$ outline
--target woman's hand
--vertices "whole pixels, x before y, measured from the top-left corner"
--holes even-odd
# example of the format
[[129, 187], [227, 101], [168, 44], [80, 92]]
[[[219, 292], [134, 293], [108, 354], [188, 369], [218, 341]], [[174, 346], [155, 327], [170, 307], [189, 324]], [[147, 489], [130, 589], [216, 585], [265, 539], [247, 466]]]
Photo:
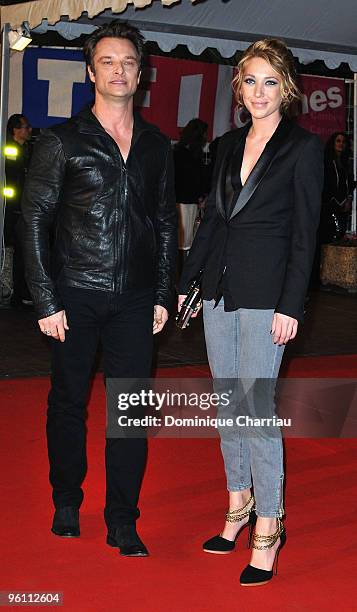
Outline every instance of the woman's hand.
[[[180, 312], [182, 305], [185, 300], [187, 296], [188, 295], [179, 295], [178, 298], [178, 312]], [[202, 301], [200, 301], [197, 306], [196, 312], [195, 310], [191, 316], [192, 316], [192, 318], [198, 317], [197, 316], [202, 307]]]
[[279, 313], [275, 313], [273, 317], [271, 332], [273, 338], [273, 342], [280, 345], [287, 344], [288, 341], [294, 339], [297, 333], [298, 325], [298, 321], [292, 317]]

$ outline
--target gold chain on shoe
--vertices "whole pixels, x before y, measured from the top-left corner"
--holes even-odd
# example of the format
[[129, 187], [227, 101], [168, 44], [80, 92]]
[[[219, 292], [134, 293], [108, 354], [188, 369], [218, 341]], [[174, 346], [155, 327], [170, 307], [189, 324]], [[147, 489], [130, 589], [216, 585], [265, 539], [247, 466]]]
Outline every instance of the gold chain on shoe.
[[254, 534], [252, 548], [260, 550], [264, 550], [273, 547], [276, 542], [284, 530], [284, 526], [280, 518], [277, 518], [277, 530], [271, 535], [264, 535]]
[[[254, 508], [255, 502], [254, 497], [252, 494], [249, 499], [243, 507], [236, 510], [228, 511], [226, 514], [226, 521], [231, 523], [238, 522], [250, 514], [250, 513]], [[252, 502], [251, 508], [247, 509], [247, 508], [251, 503]]]

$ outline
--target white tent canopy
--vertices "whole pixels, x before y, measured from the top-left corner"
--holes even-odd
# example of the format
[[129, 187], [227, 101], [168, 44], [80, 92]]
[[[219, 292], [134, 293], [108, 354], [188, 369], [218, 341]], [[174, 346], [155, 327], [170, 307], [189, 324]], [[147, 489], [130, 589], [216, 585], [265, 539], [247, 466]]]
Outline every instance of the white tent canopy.
[[148, 40], [157, 42], [162, 50], [170, 51], [179, 44], [185, 44], [193, 54], [199, 54], [209, 47], [215, 48], [225, 57], [230, 57], [238, 50], [245, 48], [250, 41], [266, 36], [276, 36], [284, 39], [301, 62], [308, 63], [317, 59], [323, 60], [329, 68], [337, 68], [343, 61], [348, 63], [352, 71], [357, 72], [357, 0], [271, 0], [267, 2], [260, 0], [197, 0], [180, 0], [132, 0], [37, 0], [30, 2], [1, 8], [1, 21], [10, 23], [13, 27], [17, 26], [27, 20], [34, 31], [43, 32], [53, 28], [69, 40], [77, 37], [82, 33], [90, 33], [96, 26], [115, 18], [124, 18], [139, 26]]

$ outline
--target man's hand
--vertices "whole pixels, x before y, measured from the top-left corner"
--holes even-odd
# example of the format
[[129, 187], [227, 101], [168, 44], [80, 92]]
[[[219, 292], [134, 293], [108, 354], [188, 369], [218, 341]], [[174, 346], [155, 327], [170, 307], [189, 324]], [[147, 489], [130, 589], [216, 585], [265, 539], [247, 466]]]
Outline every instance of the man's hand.
[[159, 305], [155, 305], [154, 308], [153, 332], [153, 334], [155, 334], [161, 332], [168, 319], [168, 311], [163, 306]]
[[273, 317], [271, 332], [273, 338], [273, 342], [280, 345], [287, 344], [288, 341], [294, 339], [297, 333], [298, 323], [296, 319], [280, 313], [275, 313]]
[[67, 323], [66, 314], [64, 310], [62, 310], [48, 317], [43, 318], [38, 321], [39, 326], [41, 331], [46, 335], [62, 342], [66, 341], [65, 340], [65, 331], [70, 329]]
[[[180, 312], [182, 305], [185, 300], [187, 296], [188, 295], [179, 295], [178, 298], [178, 312]], [[200, 301], [197, 305], [197, 309], [192, 313], [191, 317], [193, 318], [197, 317], [198, 314], [202, 307], [202, 300], [200, 300]]]

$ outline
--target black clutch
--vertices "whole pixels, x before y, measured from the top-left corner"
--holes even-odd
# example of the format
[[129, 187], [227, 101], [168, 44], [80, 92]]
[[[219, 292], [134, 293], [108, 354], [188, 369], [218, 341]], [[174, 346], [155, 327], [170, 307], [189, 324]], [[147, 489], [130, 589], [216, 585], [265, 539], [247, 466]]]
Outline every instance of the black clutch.
[[201, 280], [202, 272], [198, 277], [192, 281], [185, 299], [182, 304], [180, 312], [177, 313], [176, 318], [176, 326], [180, 329], [185, 329], [189, 324], [192, 314], [196, 312], [200, 306], [201, 300]]

